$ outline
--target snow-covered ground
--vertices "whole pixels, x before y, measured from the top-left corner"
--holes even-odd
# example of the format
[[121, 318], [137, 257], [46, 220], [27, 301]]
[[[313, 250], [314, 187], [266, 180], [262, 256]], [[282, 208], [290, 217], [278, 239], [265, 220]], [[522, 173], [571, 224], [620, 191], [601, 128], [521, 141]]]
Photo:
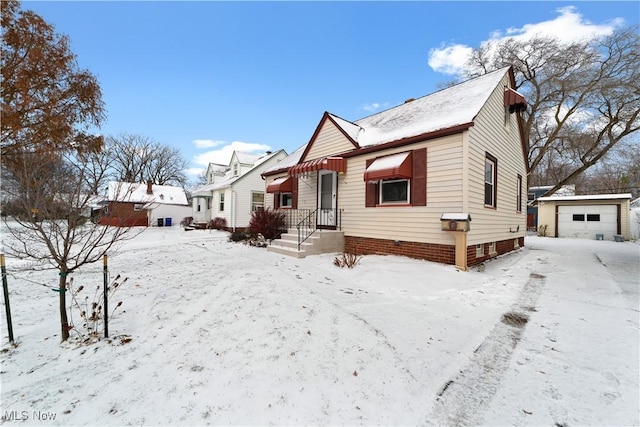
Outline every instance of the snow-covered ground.
[[[52, 291], [58, 277], [55, 271], [35, 271], [30, 263], [8, 258], [7, 265], [14, 331], [18, 346], [9, 346], [4, 311], [2, 307], [1, 410], [6, 425], [405, 425], [639, 425], [639, 320], [640, 246], [633, 243], [527, 237], [524, 248], [469, 272], [458, 272], [454, 267], [393, 256], [365, 256], [354, 269], [340, 269], [333, 265], [334, 254], [292, 259], [258, 248], [227, 242], [227, 233], [173, 228], [149, 228], [109, 258], [109, 274], [129, 277], [115, 297], [124, 303], [108, 326], [112, 338], [87, 346], [59, 342], [58, 294]], [[74, 273], [74, 285], [92, 289], [102, 284], [102, 264]], [[133, 337], [127, 344], [118, 338], [125, 335]]]

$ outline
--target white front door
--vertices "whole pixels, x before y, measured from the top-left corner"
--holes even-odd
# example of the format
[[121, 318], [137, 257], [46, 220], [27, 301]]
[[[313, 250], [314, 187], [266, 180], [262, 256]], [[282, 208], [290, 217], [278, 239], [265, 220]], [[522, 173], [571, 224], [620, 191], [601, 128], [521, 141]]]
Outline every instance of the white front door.
[[322, 170], [318, 172], [318, 211], [317, 226], [335, 227], [337, 223], [336, 221], [337, 205], [337, 172]]

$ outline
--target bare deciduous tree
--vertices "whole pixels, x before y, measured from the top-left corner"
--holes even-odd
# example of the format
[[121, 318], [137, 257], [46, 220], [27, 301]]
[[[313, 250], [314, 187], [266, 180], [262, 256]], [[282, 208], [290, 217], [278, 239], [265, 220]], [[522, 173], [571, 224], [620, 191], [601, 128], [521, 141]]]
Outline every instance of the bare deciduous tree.
[[586, 170], [594, 165], [616, 145], [640, 129], [640, 38], [636, 28], [625, 28], [608, 36], [580, 42], [564, 43], [554, 38], [540, 36], [526, 41], [508, 39], [496, 44], [489, 44], [475, 50], [470, 63], [476, 74], [482, 74], [504, 66], [513, 65], [516, 78], [516, 89], [527, 97], [528, 108], [524, 115], [524, 134], [529, 144], [528, 161], [530, 174], [543, 176], [550, 172], [562, 172], [557, 176], [549, 176], [554, 191], [566, 183], [573, 181]]
[[123, 134], [117, 137], [109, 136], [106, 140], [107, 150], [112, 154], [114, 174], [116, 179], [127, 182], [145, 182], [150, 179], [157, 185], [172, 184], [184, 187], [188, 183], [184, 171], [188, 165], [180, 151], [154, 141], [146, 136], [130, 134]]
[[5, 199], [12, 206], [13, 218], [4, 218], [4, 228], [9, 237], [4, 240], [4, 248], [7, 254], [19, 258], [31, 258], [58, 270], [59, 278], [59, 305], [62, 342], [67, 340], [71, 326], [68, 321], [66, 307], [67, 276], [82, 266], [97, 262], [119, 242], [139, 234], [144, 229], [121, 227], [109, 227], [90, 221], [93, 198], [86, 183], [88, 164], [59, 156], [29, 154], [23, 156], [23, 167], [14, 172], [4, 171], [3, 190]]

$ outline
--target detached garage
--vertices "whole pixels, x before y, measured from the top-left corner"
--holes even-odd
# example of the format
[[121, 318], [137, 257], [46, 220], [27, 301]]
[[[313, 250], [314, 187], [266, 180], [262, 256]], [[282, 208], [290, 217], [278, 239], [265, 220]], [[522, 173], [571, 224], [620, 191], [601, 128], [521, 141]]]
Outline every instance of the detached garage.
[[621, 236], [626, 240], [630, 239], [630, 204], [631, 194], [610, 194], [606, 195], [594, 195], [543, 197], [537, 199], [538, 211], [538, 225], [546, 228], [545, 236], [556, 237], [564, 237], [594, 239], [615, 240], [615, 236]]

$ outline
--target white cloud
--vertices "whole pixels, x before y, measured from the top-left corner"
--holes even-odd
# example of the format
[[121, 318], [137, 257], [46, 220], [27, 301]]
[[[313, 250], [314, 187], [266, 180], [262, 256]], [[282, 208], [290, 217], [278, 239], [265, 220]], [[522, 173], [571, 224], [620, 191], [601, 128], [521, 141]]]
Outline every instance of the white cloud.
[[185, 173], [190, 176], [198, 176], [206, 172], [206, 169], [204, 168], [189, 168], [185, 170]]
[[369, 112], [373, 112], [379, 109], [380, 107], [380, 103], [376, 103], [374, 102], [375, 103], [365, 104], [362, 108], [362, 109]]
[[225, 144], [225, 141], [216, 140], [204, 139], [197, 139], [193, 141], [193, 142], [197, 149], [204, 148], [210, 148]]
[[[573, 5], [556, 9], [558, 16], [553, 19], [536, 23], [525, 24], [520, 28], [508, 28], [503, 32], [499, 30], [493, 31], [487, 39], [479, 44], [486, 47], [497, 44], [507, 38], [512, 38], [518, 41], [525, 41], [540, 35], [555, 37], [564, 42], [569, 42], [611, 34], [616, 28], [624, 24], [624, 19], [616, 18], [601, 24], [594, 24], [584, 18]], [[428, 63], [434, 71], [452, 75], [462, 75], [467, 61], [472, 51], [471, 47], [461, 44], [450, 44], [429, 50]]]
[[218, 146], [222, 145], [219, 149], [208, 151], [194, 156], [193, 163], [197, 165], [201, 165], [206, 168], [209, 163], [216, 163], [226, 165], [228, 164], [234, 151], [242, 152], [246, 153], [263, 154], [267, 151], [271, 150], [270, 146], [264, 144], [252, 143], [237, 141], [230, 142], [218, 141], [221, 143], [216, 145]]
[[468, 46], [460, 44], [454, 44], [430, 50], [428, 62], [429, 66], [436, 71], [447, 74], [458, 74], [460, 69], [464, 67], [471, 54], [473, 49]]

